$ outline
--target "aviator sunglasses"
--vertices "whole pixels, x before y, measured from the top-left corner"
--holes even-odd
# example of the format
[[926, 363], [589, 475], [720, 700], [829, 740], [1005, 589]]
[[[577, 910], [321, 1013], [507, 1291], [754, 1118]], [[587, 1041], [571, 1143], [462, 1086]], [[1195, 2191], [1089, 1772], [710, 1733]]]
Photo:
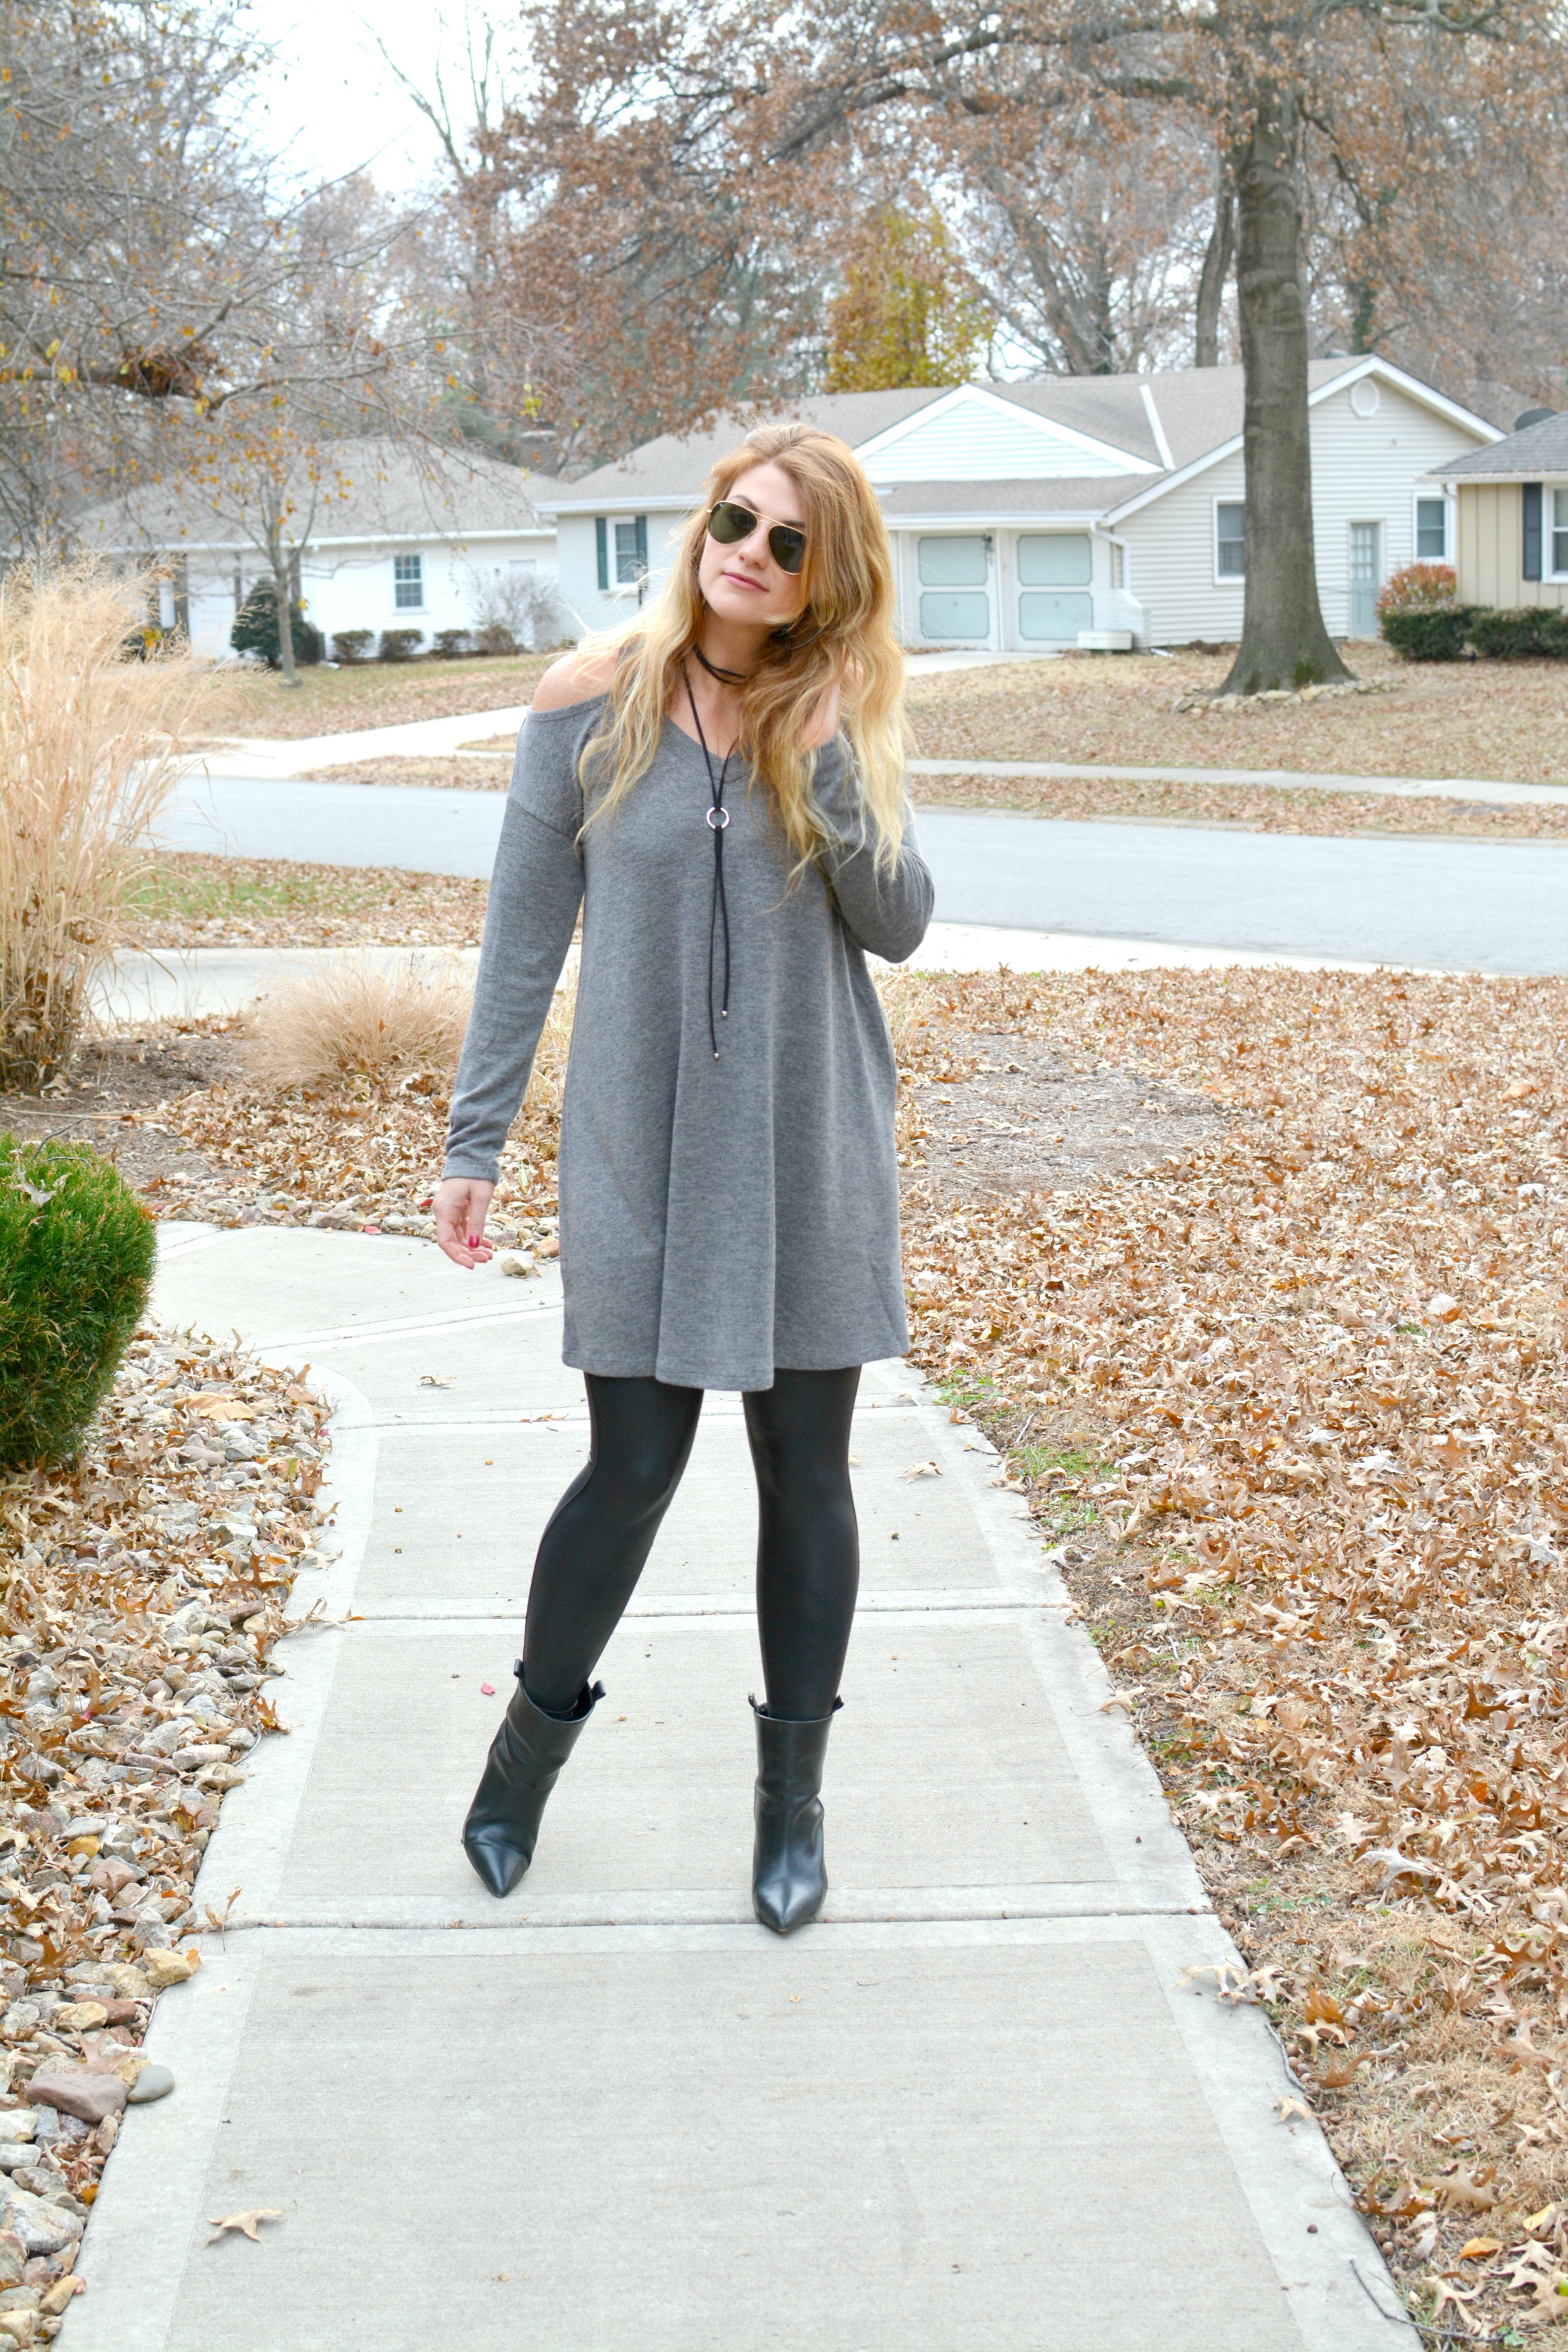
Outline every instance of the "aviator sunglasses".
[[[735, 545], [752, 536], [763, 518], [746, 507], [730, 499], [721, 499], [712, 507], [708, 520], [708, 534], [721, 545]], [[773, 559], [783, 572], [791, 575], [800, 573], [806, 545], [805, 533], [799, 528], [780, 523], [771, 526], [766, 536]]]

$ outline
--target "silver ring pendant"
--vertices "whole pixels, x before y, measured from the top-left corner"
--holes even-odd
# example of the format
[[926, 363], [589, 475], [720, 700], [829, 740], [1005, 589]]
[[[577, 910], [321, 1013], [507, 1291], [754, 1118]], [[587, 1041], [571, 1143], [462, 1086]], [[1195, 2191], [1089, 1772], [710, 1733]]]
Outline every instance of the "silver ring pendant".
[[723, 807], [712, 806], [707, 813], [707, 822], [711, 830], [720, 831], [728, 828], [730, 822], [730, 812]]

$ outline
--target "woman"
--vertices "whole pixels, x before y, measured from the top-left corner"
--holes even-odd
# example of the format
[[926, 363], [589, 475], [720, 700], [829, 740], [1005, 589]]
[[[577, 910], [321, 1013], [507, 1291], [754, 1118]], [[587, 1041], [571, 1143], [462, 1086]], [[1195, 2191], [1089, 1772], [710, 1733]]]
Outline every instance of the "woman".
[[628, 1601], [690, 1452], [705, 1389], [741, 1390], [759, 1491], [758, 1607], [766, 1705], [758, 1708], [753, 1895], [758, 1919], [783, 1934], [816, 1916], [826, 1892], [819, 1788], [858, 1588], [858, 1554], [847, 1454], [860, 1364], [906, 1349], [893, 1129], [896, 1066], [864, 951], [899, 961], [915, 950], [930, 921], [931, 882], [910, 836], [889, 545], [873, 492], [848, 448], [826, 434], [796, 425], [758, 431], [717, 467], [658, 596], [626, 628], [555, 663], [542, 679], [520, 739], [435, 1214], [441, 1247], [466, 1268], [489, 1256], [482, 1231], [504, 1144], [582, 904], [584, 936], [558, 1159], [566, 1362], [585, 1373], [591, 1456], [546, 1527], [533, 1570], [517, 1690], [496, 1737], [462, 1836], [474, 1868], [499, 1896], [529, 1868], [546, 1798], [599, 1696], [589, 1678]]

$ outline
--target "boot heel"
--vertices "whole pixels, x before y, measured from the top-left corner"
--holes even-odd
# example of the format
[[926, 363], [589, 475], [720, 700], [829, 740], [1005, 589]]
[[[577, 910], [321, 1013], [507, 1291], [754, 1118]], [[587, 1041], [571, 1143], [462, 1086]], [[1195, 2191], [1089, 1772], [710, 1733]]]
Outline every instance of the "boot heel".
[[828, 1735], [841, 1699], [824, 1718], [801, 1722], [774, 1717], [752, 1699], [751, 1703], [756, 1725], [758, 1768], [754, 1799], [753, 1906], [758, 1922], [784, 1936], [817, 1916], [827, 1891], [820, 1790]]
[[590, 1714], [605, 1694], [602, 1683], [584, 1688], [570, 1718], [547, 1715], [528, 1697], [520, 1661], [514, 1668], [518, 1686], [495, 1736], [462, 1832], [462, 1843], [472, 1866], [492, 1895], [510, 1895], [530, 1867], [546, 1801]]

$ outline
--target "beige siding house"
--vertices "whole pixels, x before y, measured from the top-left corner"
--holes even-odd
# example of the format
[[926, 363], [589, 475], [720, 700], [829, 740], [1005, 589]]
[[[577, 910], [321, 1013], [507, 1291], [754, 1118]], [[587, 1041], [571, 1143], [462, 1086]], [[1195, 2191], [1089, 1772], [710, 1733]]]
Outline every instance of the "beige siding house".
[[1443, 489], [1455, 502], [1457, 516], [1457, 593], [1460, 603], [1503, 610], [1537, 606], [1568, 607], [1568, 415], [1547, 415], [1440, 471]]
[[[958, 647], [1022, 655], [1095, 643], [1163, 646], [1239, 636], [1246, 572], [1241, 370], [1214, 369], [809, 397], [782, 414], [834, 432], [854, 447], [877, 489], [893, 541], [901, 631], [910, 650]], [[1500, 437], [1489, 424], [1380, 358], [1366, 356], [1313, 362], [1310, 385], [1317, 571], [1326, 625], [1335, 636], [1374, 636], [1376, 594], [1390, 572], [1417, 557], [1452, 561], [1451, 501], [1430, 474]], [[577, 480], [539, 491], [536, 502], [556, 521], [561, 604], [580, 631], [614, 625], [658, 581], [714, 457], [733, 446], [742, 429], [732, 424], [699, 436], [664, 436]]]

